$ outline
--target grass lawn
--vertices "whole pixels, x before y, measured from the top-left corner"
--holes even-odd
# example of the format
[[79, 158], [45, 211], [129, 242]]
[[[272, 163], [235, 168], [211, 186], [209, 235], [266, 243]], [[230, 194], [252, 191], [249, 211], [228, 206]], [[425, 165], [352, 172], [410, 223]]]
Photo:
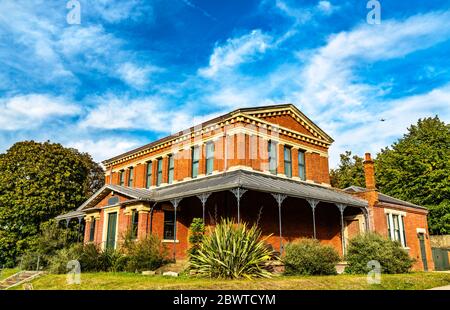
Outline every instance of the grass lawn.
[[20, 270], [18, 269], [13, 269], [15, 268], [9, 269], [11, 268], [7, 268], [0, 271], [0, 280], [1, 282], [4, 278], [5, 279], [10, 276], [18, 272]]
[[[146, 276], [130, 273], [81, 273], [81, 285], [67, 285], [66, 280], [66, 275], [59, 275], [47, 274], [33, 281], [34, 289], [42, 290], [51, 289], [58, 290], [65, 289], [72, 290], [76, 289], [85, 290], [112, 290], [116, 289], [125, 290], [170, 289], [178, 290], [201, 289], [217, 289], [234, 290], [247, 289], [262, 290], [266, 289], [321, 290], [364, 290], [368, 289], [397, 290], [421, 290], [450, 284], [450, 273], [429, 273], [420, 272], [402, 275], [382, 275], [381, 284], [368, 284], [366, 276], [358, 275], [314, 276], [281, 276], [270, 279], [246, 280], [216, 280], [196, 278], [191, 278], [183, 276], [177, 278], [158, 276]], [[24, 289], [19, 286], [14, 289]]]

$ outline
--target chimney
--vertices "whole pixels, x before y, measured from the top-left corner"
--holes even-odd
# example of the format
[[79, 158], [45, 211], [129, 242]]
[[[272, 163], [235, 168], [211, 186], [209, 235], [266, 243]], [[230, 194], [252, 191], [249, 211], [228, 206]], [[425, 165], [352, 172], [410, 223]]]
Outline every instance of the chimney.
[[374, 162], [371, 157], [371, 153], [365, 153], [365, 159], [363, 163], [364, 164], [365, 178], [366, 188], [369, 190], [375, 190], [376, 188], [375, 177]]

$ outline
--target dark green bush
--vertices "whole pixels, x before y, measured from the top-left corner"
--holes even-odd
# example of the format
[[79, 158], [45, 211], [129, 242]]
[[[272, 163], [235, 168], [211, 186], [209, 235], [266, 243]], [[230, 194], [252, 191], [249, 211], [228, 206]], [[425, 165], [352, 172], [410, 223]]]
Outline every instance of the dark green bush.
[[273, 250], [266, 246], [264, 240], [260, 240], [261, 232], [256, 225], [249, 228], [245, 223], [236, 224], [229, 220], [223, 219], [215, 228], [205, 235], [203, 241], [198, 249], [190, 257], [190, 270], [199, 275], [215, 278], [243, 278], [270, 277], [269, 267], [268, 263], [274, 256]]
[[368, 261], [375, 260], [381, 264], [381, 272], [390, 274], [401, 273], [406, 273], [410, 271], [414, 260], [410, 258], [407, 252], [401, 247], [400, 243], [388, 239], [376, 233], [365, 233], [351, 239], [348, 246], [346, 258], [348, 265], [346, 268], [346, 273], [361, 274], [366, 274], [373, 268], [367, 267]]
[[287, 244], [285, 248], [285, 255], [283, 259], [285, 266], [285, 274], [290, 275], [327, 275], [336, 274], [335, 266], [340, 260], [339, 254], [337, 252], [332, 246], [326, 245], [322, 245], [317, 239], [301, 239]]
[[205, 226], [202, 219], [200, 218], [194, 218], [190, 226], [189, 231], [189, 237], [190, 249], [188, 250], [188, 254], [191, 255], [195, 255], [198, 251], [201, 246], [202, 242], [203, 242], [205, 230]]

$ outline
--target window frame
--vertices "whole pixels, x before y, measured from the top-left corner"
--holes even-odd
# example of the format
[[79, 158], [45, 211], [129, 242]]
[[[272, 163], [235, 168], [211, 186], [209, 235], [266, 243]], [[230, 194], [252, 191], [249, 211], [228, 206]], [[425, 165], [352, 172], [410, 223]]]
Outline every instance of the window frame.
[[[210, 141], [205, 144], [205, 171], [206, 175], [209, 175], [213, 173], [214, 169], [214, 160], [215, 146], [213, 141]], [[208, 166], [210, 163], [210, 169], [209, 171]]]
[[128, 179], [127, 186], [129, 187], [133, 187], [134, 177], [134, 167], [129, 167], [128, 170]]
[[300, 149], [298, 151], [298, 176], [301, 180], [306, 181], [306, 172], [305, 151]]
[[94, 219], [93, 217], [90, 223], [89, 232], [89, 242], [94, 242], [95, 240], [96, 221], [95, 217]]
[[139, 222], [139, 212], [136, 210], [132, 210], [131, 219], [131, 226], [130, 224], [131, 236], [132, 240], [136, 240], [138, 236]]
[[163, 174], [163, 158], [158, 158], [157, 161], [157, 171], [156, 186], [160, 186], [162, 184]]
[[[284, 173], [287, 177], [292, 178], [292, 147], [288, 146], [289, 145], [284, 145], [283, 151], [284, 169]], [[290, 156], [288, 156], [289, 158], [287, 160], [286, 155], [288, 154]], [[287, 169], [289, 166], [289, 171], [287, 171]]]
[[277, 175], [278, 161], [277, 154], [278, 144], [276, 141], [270, 140], [268, 142], [268, 163], [269, 165], [268, 169], [271, 174]]
[[[173, 210], [163, 210], [164, 212], [163, 231], [163, 240], [173, 240], [175, 237], [174, 224], [175, 226], [175, 211]], [[170, 213], [170, 218], [168, 219], [169, 215]]]
[[174, 158], [173, 154], [169, 154], [168, 157], [168, 163], [167, 170], [168, 168], [167, 182], [168, 184], [172, 184], [174, 180]]
[[[393, 241], [396, 241], [400, 243], [402, 247], [406, 248], [407, 246], [406, 236], [406, 232], [404, 220], [404, 215], [392, 212], [387, 212], [386, 214], [387, 224], [388, 238]], [[392, 226], [391, 228], [390, 217], [392, 217]], [[402, 236], [403, 238], [403, 243], [402, 240]]]
[[124, 186], [125, 184], [125, 170], [121, 169], [123, 170], [119, 170], [119, 184], [120, 186]]
[[[200, 155], [200, 146], [193, 146], [191, 149], [191, 177], [193, 178], [197, 178], [199, 174]], [[198, 156], [196, 159], [195, 156], [194, 157], [196, 151], [198, 152]], [[194, 170], [194, 164], [196, 168]], [[196, 171], [195, 175], [194, 172], [194, 171]]]
[[146, 164], [146, 188], [149, 189], [152, 185], [152, 175], [153, 165], [152, 161], [148, 161]]

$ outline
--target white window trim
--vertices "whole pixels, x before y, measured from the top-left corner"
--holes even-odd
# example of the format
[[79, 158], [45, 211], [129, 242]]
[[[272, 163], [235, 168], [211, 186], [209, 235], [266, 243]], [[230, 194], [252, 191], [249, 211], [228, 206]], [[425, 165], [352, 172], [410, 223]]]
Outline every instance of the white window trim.
[[392, 209], [384, 209], [384, 213], [388, 216], [389, 224], [389, 228], [390, 228], [388, 232], [391, 240], [396, 240], [395, 238], [393, 215], [397, 215], [398, 217], [398, 222], [400, 233], [400, 240], [398, 240], [401, 244], [404, 249], [409, 249], [406, 245], [406, 243], [404, 239], [404, 235], [406, 234], [405, 227], [403, 226], [403, 222], [402, 218], [404, 219], [406, 216], [406, 212]]
[[406, 216], [406, 212], [393, 209], [389, 209], [385, 208], [384, 211], [385, 214], [393, 214], [403, 216], [405, 217]]

